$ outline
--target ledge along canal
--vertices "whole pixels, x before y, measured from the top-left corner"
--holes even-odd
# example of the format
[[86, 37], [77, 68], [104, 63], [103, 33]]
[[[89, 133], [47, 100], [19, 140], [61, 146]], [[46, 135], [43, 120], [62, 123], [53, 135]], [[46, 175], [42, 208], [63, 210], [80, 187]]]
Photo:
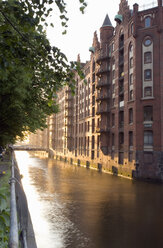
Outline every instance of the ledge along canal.
[[24, 176], [22, 180], [24, 189], [26, 194], [34, 228], [38, 248], [135, 248], [159, 248], [163, 247], [163, 185], [133, 181], [98, 172], [93, 170], [68, 164], [50, 159], [45, 159], [37, 158], [28, 152], [18, 151], [16, 155], [20, 173]]

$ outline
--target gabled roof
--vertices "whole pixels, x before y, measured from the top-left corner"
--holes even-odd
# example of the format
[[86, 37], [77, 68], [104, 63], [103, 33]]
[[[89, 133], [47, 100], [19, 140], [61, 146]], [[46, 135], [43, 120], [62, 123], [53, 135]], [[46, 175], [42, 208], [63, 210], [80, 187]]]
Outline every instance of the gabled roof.
[[108, 26], [112, 26], [112, 24], [109, 18], [108, 14], [107, 14], [103, 23], [102, 27]]

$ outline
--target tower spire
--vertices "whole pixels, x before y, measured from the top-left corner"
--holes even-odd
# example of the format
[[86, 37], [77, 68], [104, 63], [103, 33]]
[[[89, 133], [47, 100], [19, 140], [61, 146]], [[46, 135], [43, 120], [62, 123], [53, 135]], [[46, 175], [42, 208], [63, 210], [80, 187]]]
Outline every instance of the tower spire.
[[102, 27], [109, 26], [111, 26], [112, 28], [112, 24], [108, 15], [107, 13], [104, 21]]

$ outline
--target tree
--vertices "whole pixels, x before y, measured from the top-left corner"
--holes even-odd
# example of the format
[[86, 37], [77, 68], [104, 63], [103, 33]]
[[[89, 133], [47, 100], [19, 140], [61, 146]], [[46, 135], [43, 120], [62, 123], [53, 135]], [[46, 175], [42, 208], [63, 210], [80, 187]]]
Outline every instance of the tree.
[[[66, 56], [56, 47], [52, 47], [46, 37], [43, 26], [47, 24], [46, 19], [54, 7], [58, 7], [61, 13], [60, 17], [63, 27], [67, 29], [66, 4], [64, 0], [5, 0], [0, 0], [0, 145], [4, 145], [15, 142], [16, 136], [23, 137], [25, 131], [35, 132], [36, 130], [45, 128], [46, 124], [46, 117], [58, 111], [56, 103], [57, 91], [66, 84], [70, 86], [73, 92], [75, 83], [73, 78], [74, 74], [73, 71], [77, 70], [82, 78], [83, 76], [78, 63], [68, 62]], [[85, 0], [79, 0], [81, 13], [86, 6]]]

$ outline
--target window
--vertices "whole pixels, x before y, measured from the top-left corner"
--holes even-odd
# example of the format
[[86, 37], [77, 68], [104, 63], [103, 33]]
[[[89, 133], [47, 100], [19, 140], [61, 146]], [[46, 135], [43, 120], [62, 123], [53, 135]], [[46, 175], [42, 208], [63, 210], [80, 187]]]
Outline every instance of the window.
[[129, 95], [129, 100], [133, 100], [133, 90], [130, 90]]
[[147, 146], [152, 146], [153, 144], [153, 131], [144, 131], [144, 145]]
[[112, 53], [114, 50], [114, 41], [112, 44]]
[[94, 118], [95, 114], [95, 107], [92, 107], [92, 115]]
[[144, 97], [151, 97], [152, 95], [152, 87], [145, 87], [144, 92]]
[[100, 125], [100, 118], [98, 118], [97, 121], [97, 126], [99, 129]]
[[112, 69], [115, 65], [115, 59], [113, 59], [112, 62]]
[[124, 111], [120, 111], [119, 114], [119, 124], [121, 128], [124, 124]]
[[91, 159], [94, 159], [94, 151], [92, 151], [91, 154]]
[[85, 132], [87, 132], [87, 122], [85, 122]]
[[123, 93], [124, 91], [124, 85], [122, 81], [119, 85], [119, 94]]
[[[121, 49], [124, 45], [124, 34], [121, 34], [119, 41], [119, 46]], [[121, 30], [121, 32], [122, 32], [122, 31]]]
[[92, 85], [92, 94], [96, 93], [95, 92], [95, 85]]
[[88, 124], [87, 129], [89, 133], [89, 126], [90, 128], [89, 122], [88, 120]]
[[125, 144], [124, 143], [124, 134], [125, 133], [121, 132], [119, 134], [119, 145]]
[[95, 70], [95, 62], [93, 60], [93, 73]]
[[153, 121], [153, 106], [144, 106], [144, 121]]
[[92, 96], [92, 105], [95, 105], [95, 96]]
[[112, 50], [110, 45], [109, 50], [109, 57], [111, 57], [111, 54]]
[[144, 55], [144, 64], [151, 63], [152, 61], [152, 53], [150, 52], [145, 52]]
[[133, 68], [133, 58], [134, 57], [130, 58], [130, 68]]
[[133, 85], [133, 74], [130, 74], [129, 78], [130, 82], [129, 81], [130, 85]]
[[129, 162], [132, 162], [133, 160], [133, 152], [131, 151], [129, 151]]
[[129, 50], [130, 53], [133, 52], [133, 45], [131, 43]]
[[113, 112], [112, 117], [112, 128], [115, 124], [115, 114]]
[[150, 80], [152, 79], [152, 73], [151, 69], [148, 69], [144, 70], [144, 80], [147, 80], [145, 81]]
[[94, 149], [95, 141], [95, 137], [93, 135], [92, 137], [92, 149]]
[[115, 106], [115, 98], [113, 98], [112, 101], [112, 106]]
[[100, 142], [100, 136], [97, 136], [97, 147], [99, 150]]
[[123, 152], [119, 152], [119, 162], [118, 160], [119, 164], [122, 164], [123, 166], [124, 157], [124, 153]]
[[146, 17], [145, 20], [145, 28], [147, 28], [151, 26], [151, 18], [150, 17]]
[[131, 34], [133, 34], [133, 22], [130, 27]]
[[144, 45], [147, 46], [148, 46], [152, 44], [152, 42], [150, 38], [146, 38], [144, 42]]
[[114, 95], [115, 91], [115, 84], [113, 84], [112, 87], [112, 92]]
[[93, 73], [92, 76], [92, 83], [96, 82], [95, 81], [95, 73]]
[[95, 129], [95, 121], [96, 120], [92, 119], [92, 133], [94, 133]]
[[111, 159], [114, 159], [114, 151], [115, 150], [111, 151]]
[[131, 130], [129, 133], [129, 146], [133, 146], [133, 132]]
[[112, 146], [114, 146], [115, 142], [114, 133], [112, 133]]
[[129, 110], [129, 124], [133, 123], [133, 109], [131, 107]]
[[112, 73], [112, 79], [115, 79], [115, 70], [113, 70]]

